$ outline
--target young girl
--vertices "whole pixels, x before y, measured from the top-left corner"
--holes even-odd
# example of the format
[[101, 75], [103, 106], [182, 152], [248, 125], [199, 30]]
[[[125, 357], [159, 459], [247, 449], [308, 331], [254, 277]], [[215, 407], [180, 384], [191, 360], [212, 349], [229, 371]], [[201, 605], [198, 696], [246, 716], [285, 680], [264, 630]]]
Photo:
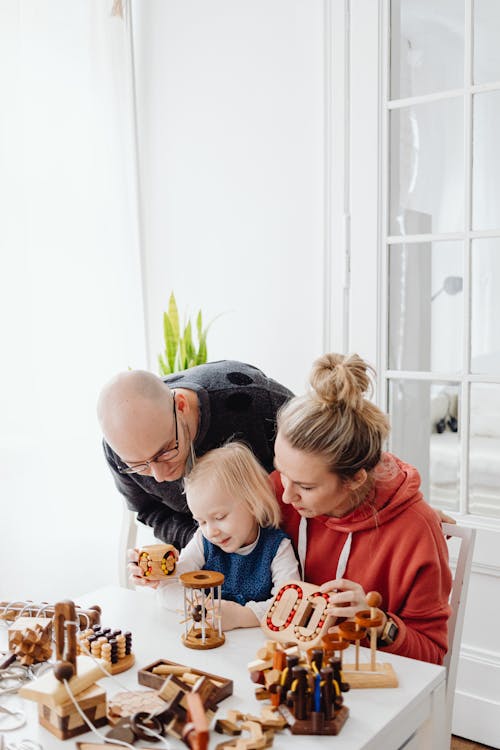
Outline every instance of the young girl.
[[[222, 628], [226, 631], [234, 628], [258, 626], [267, 609], [272, 598], [286, 580], [301, 578], [290, 540], [279, 528], [280, 511], [267, 474], [249, 449], [241, 443], [233, 442], [211, 451], [200, 458], [184, 482], [188, 506], [199, 527], [186, 547], [180, 552], [176, 574], [204, 569], [222, 572], [226, 578], [222, 587]], [[181, 585], [167, 578], [158, 588], [158, 596], [162, 605], [169, 609], [179, 608], [181, 599]]]

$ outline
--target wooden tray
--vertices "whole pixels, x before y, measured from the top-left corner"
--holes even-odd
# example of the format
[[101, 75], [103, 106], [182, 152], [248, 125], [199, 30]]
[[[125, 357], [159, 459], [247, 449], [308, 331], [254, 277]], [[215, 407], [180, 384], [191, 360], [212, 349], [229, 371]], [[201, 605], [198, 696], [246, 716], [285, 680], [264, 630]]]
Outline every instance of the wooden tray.
[[[209, 678], [216, 686], [215, 700], [218, 703], [227, 697], [233, 694], [233, 681], [229, 679], [187, 666], [181, 665], [178, 663], [164, 659], [160, 659], [138, 671], [138, 680], [139, 684], [158, 690], [162, 687], [167, 675], [161, 675], [153, 674], [153, 669], [161, 664], [178, 667], [184, 667], [186, 672], [199, 676], [203, 676]], [[180, 675], [175, 675], [180, 679], [182, 679]]]

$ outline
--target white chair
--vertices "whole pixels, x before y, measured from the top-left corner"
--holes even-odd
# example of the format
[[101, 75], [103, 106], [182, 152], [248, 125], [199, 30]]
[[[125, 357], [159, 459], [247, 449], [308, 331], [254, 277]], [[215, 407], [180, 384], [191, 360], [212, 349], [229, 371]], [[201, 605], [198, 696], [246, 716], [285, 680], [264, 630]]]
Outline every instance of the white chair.
[[127, 550], [136, 546], [137, 530], [137, 526], [136, 513], [128, 508], [124, 500], [123, 503], [123, 510], [118, 549], [118, 575], [119, 585], [124, 588], [135, 589], [135, 586], [129, 581], [127, 567]]
[[465, 612], [467, 593], [471, 569], [476, 530], [472, 528], [442, 523], [443, 533], [448, 537], [459, 539], [460, 543], [456, 564], [452, 555], [450, 560], [452, 567], [455, 562], [455, 569], [450, 599], [451, 613], [448, 625], [449, 648], [444, 660], [444, 665], [447, 669], [446, 692], [446, 702], [448, 735], [451, 737], [453, 709], [458, 664]]

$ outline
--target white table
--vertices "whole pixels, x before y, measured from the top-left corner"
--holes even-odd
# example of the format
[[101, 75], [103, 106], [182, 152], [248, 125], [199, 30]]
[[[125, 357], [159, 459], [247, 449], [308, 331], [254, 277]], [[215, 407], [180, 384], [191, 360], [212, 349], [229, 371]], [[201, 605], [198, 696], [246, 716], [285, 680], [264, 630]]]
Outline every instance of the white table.
[[[220, 703], [217, 716], [224, 717], [230, 707], [246, 713], [260, 713], [262, 706], [254, 697], [255, 684], [249, 678], [247, 663], [256, 658], [256, 650], [264, 644], [264, 636], [258, 628], [227, 632], [225, 644], [217, 649], [196, 651], [186, 648], [181, 641], [183, 626], [179, 624], [180, 615], [160, 609], [152, 592], [143, 590], [133, 591], [116, 587], [105, 587], [76, 600], [77, 605], [84, 607], [99, 604], [102, 609], [102, 625], [132, 631], [136, 666], [112, 679], [106, 678], [99, 682], [106, 690], [109, 698], [125, 688], [141, 689], [137, 681], [137, 670], [161, 658], [177, 662], [232, 679], [234, 683], [234, 695]], [[396, 750], [401, 747], [441, 750], [450, 748], [445, 726], [445, 668], [389, 654], [379, 655], [382, 661], [391, 662], [399, 680], [399, 688], [351, 690], [343, 695], [351, 715], [337, 737], [292, 736], [288, 730], [276, 734], [273, 747], [277, 750], [304, 750], [317, 743], [325, 748], [335, 746], [336, 750]], [[72, 739], [62, 743], [37, 723], [37, 704], [15, 697], [1, 699], [0, 703], [9, 707], [22, 706], [28, 717], [28, 725], [5, 736], [7, 740], [17, 740], [28, 737], [41, 743], [45, 750], [58, 750], [74, 746]], [[210, 748], [228, 738], [212, 731], [210, 741]], [[179, 741], [169, 738], [173, 750], [187, 747]], [[100, 741], [90, 733], [76, 738], [96, 742]]]

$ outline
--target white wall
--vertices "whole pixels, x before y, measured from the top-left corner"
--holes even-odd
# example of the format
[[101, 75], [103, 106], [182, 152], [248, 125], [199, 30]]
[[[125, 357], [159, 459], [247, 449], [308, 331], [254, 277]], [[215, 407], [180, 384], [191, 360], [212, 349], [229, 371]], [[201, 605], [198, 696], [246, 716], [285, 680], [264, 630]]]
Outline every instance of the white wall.
[[0, 226], [0, 329], [2, 352], [0, 399], [0, 599], [56, 600], [73, 596], [117, 578], [117, 540], [122, 509], [104, 461], [94, 405], [101, 385], [118, 370], [144, 363], [144, 333], [133, 184], [130, 175], [130, 123], [127, 105], [127, 35], [122, 19], [110, 18], [109, 8], [99, 0], [5, 0], [0, 5], [0, 87], [3, 107], [0, 122], [0, 201], [3, 210]]
[[209, 333], [209, 359], [236, 358], [260, 366], [265, 372], [297, 391], [303, 391], [312, 360], [321, 353], [323, 328], [322, 313], [323, 258], [324, 102], [323, 3], [319, 0], [210, 0], [151, 0], [132, 4], [135, 32], [145, 250], [151, 369], [156, 370], [156, 357], [162, 346], [162, 314], [173, 288], [182, 311], [193, 313], [201, 306], [208, 320], [223, 312]]

